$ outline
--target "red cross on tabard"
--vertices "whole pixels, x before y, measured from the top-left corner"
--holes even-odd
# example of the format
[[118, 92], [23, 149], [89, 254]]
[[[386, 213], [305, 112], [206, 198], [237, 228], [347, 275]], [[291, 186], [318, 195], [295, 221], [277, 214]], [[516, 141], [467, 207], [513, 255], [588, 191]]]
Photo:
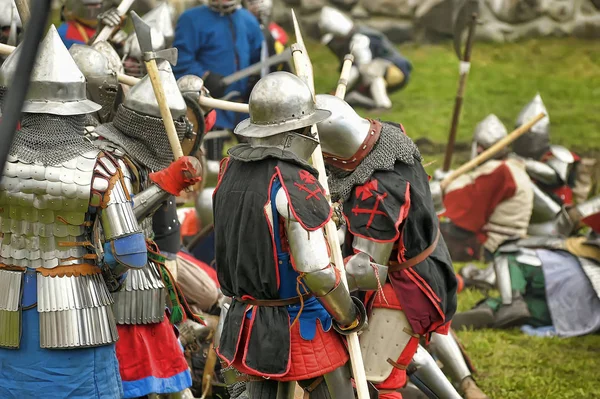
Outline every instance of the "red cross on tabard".
[[370, 216], [366, 226], [369, 229], [376, 215], [386, 215], [386, 213], [379, 210], [379, 204], [387, 197], [387, 193], [379, 194], [372, 192], [377, 190], [378, 186], [378, 181], [374, 179], [357, 188], [356, 193], [357, 198], [360, 198], [362, 202], [374, 196], [375, 194], [375, 203], [372, 209], [366, 208], [359, 208], [357, 204], [351, 211], [356, 215], [363, 213], [364, 214], [369, 214]]
[[[309, 194], [304, 198], [307, 200], [314, 197], [316, 200], [320, 200], [319, 194], [324, 194], [321, 187], [317, 183], [316, 178], [312, 174], [302, 169], [299, 173], [300, 178], [304, 184], [300, 184], [294, 181], [294, 185], [301, 191], [307, 192]], [[311, 185], [317, 186], [313, 191], [306, 186]]]

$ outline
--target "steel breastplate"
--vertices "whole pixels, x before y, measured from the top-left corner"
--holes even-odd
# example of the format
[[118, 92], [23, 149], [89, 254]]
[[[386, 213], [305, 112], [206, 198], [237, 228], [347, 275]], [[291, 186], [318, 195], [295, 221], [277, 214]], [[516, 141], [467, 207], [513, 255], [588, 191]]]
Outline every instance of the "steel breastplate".
[[[0, 227], [2, 235], [0, 239], [0, 292], [5, 293], [0, 296], [0, 347], [18, 348], [20, 344], [22, 311], [38, 311], [40, 320], [39, 340], [42, 348], [63, 349], [100, 346], [115, 343], [118, 337], [111, 308], [112, 298], [100, 273], [100, 268], [94, 268], [94, 262], [83, 257], [92, 253], [88, 246], [76, 244], [89, 241], [92, 229], [87, 223], [93, 177], [99, 151], [91, 151], [55, 166], [21, 162], [10, 156], [0, 186]], [[51, 269], [62, 266], [71, 266], [68, 273], [55, 272]], [[16, 267], [22, 270], [7, 270]]]

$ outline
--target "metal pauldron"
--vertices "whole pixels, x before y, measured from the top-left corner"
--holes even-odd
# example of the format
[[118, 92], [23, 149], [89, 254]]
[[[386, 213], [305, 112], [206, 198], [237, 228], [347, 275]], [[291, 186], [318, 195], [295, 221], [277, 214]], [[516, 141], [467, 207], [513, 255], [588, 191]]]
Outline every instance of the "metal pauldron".
[[359, 253], [351, 257], [345, 265], [348, 279], [348, 286], [350, 291], [360, 290], [364, 291], [369, 290], [377, 290], [385, 284], [388, 272], [388, 267], [375, 263], [371, 262], [369, 255], [363, 252], [359, 252]]
[[559, 177], [556, 172], [551, 166], [547, 164], [530, 158], [526, 158], [525, 161], [526, 172], [527, 172], [529, 176], [537, 181], [546, 185], [555, 185], [560, 183]]
[[168, 199], [171, 194], [163, 190], [158, 185], [152, 185], [134, 196], [133, 201], [133, 210], [136, 220], [140, 222], [152, 214]]

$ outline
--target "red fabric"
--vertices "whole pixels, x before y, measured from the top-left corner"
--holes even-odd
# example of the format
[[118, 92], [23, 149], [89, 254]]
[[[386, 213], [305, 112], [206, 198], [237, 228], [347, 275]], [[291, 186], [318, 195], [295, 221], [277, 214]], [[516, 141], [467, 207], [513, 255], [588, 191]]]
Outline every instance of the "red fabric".
[[217, 115], [215, 110], [211, 110], [205, 117], [205, 132], [207, 132], [211, 131], [214, 126], [216, 122]]
[[552, 190], [555, 195], [559, 197], [564, 205], [569, 206], [573, 205], [573, 193], [572, 188], [567, 185], [564, 185], [559, 187]]
[[[201, 171], [197, 171], [192, 162], [191, 157], [183, 156], [164, 169], [160, 171], [149, 174], [150, 179], [166, 191], [173, 195], [178, 196], [184, 189], [201, 181], [201, 177], [197, 175]], [[197, 177], [187, 177], [185, 172], [189, 172], [191, 175]]]
[[480, 234], [482, 228], [487, 222], [496, 207], [505, 200], [514, 196], [517, 187], [509, 168], [505, 163], [503, 163], [490, 173], [481, 175], [474, 180], [474, 182], [462, 188], [448, 192], [444, 198], [444, 205], [446, 209], [444, 216], [448, 217], [455, 225], [469, 231]]
[[274, 39], [282, 44], [282, 45], [286, 45], [289, 39], [287, 34], [283, 28], [274, 22], [269, 23], [269, 30]]
[[184, 219], [180, 226], [181, 237], [191, 237], [196, 235], [199, 231], [199, 221], [195, 209], [191, 209], [190, 211], [185, 214]]
[[[295, 381], [313, 378], [326, 374], [342, 366], [348, 362], [349, 356], [341, 336], [332, 329], [327, 332], [323, 331], [320, 321], [318, 321], [315, 338], [310, 341], [304, 339], [300, 336], [299, 327], [299, 323], [295, 323], [291, 328], [290, 333], [291, 338], [290, 347], [290, 367], [288, 373], [280, 377], [272, 377], [271, 379], [278, 381]], [[236, 369], [242, 373], [250, 375], [260, 375], [255, 371], [247, 367], [243, 362], [244, 350], [238, 350], [233, 364]], [[246, 348], [250, 330], [250, 323], [248, 319], [244, 317], [244, 324], [238, 349]]]
[[457, 280], [458, 285], [457, 289], [457, 293], [459, 293], [463, 291], [464, 287], [464, 279], [457, 273], [455, 276]]
[[597, 213], [582, 219], [581, 222], [588, 226], [596, 233], [600, 233], [600, 213]]
[[82, 36], [76, 26], [76, 21], [67, 21], [67, 29], [65, 37], [70, 40], [77, 41], [81, 41], [79, 42], [85, 43], [94, 36], [96, 32], [95, 28], [88, 27], [87, 25], [81, 24], [80, 25], [85, 31], [88, 36], [87, 39]]
[[184, 252], [179, 252], [178, 255], [199, 267], [201, 269], [208, 274], [210, 278], [214, 281], [218, 288], [220, 288], [216, 270], [205, 263], [188, 254]]
[[119, 335], [119, 339], [116, 344], [116, 352], [119, 364], [121, 378], [125, 381], [134, 381], [152, 376], [158, 378], [168, 378], [187, 370], [188, 366], [173, 329], [166, 316], [162, 323], [143, 325], [117, 325]]

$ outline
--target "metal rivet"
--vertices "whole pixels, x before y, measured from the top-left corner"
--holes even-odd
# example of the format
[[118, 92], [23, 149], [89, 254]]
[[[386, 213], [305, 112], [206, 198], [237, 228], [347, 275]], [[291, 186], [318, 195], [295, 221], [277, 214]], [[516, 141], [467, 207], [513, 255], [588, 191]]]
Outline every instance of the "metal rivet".
[[362, 148], [363, 150], [367, 148], [367, 147], [365, 144]]
[[331, 158], [334, 160], [332, 161], [337, 161], [339, 159], [335, 158]]
[[348, 162], [346, 161], [342, 161], [343, 164], [346, 164]]

